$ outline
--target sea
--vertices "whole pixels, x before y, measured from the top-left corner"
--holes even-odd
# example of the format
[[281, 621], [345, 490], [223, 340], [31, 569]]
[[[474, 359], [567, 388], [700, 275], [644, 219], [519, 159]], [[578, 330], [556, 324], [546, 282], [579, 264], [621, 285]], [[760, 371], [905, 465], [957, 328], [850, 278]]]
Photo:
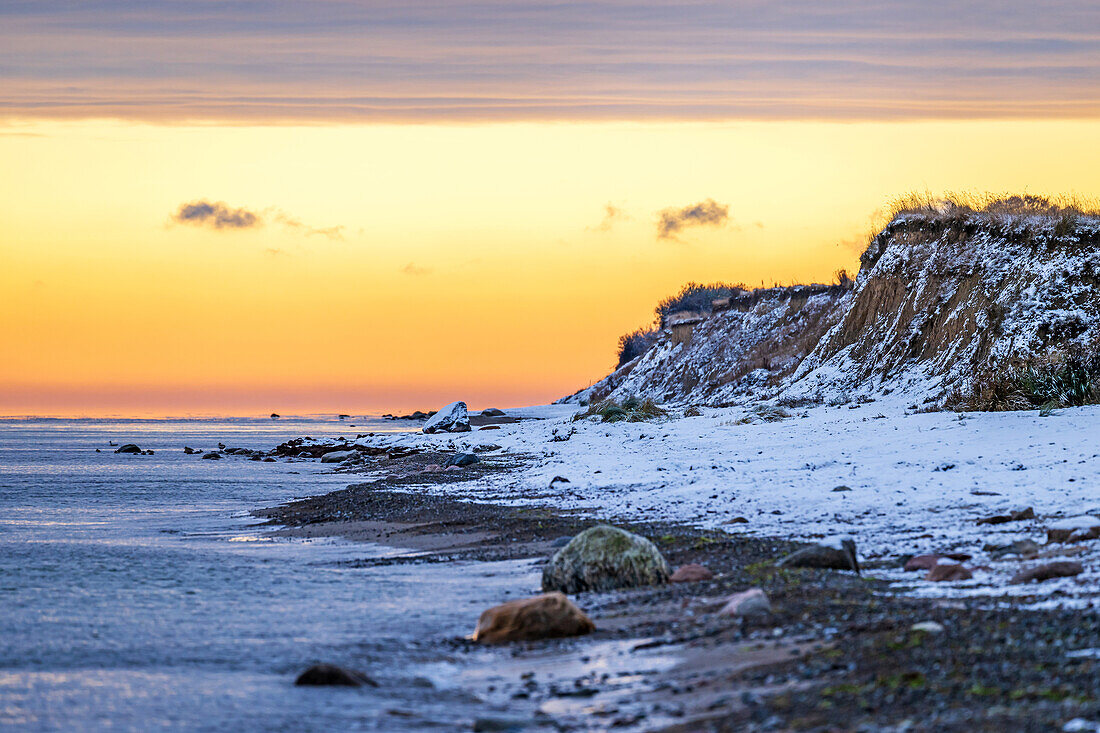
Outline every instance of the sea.
[[[218, 445], [267, 449], [296, 436], [335, 437], [412, 428], [380, 419], [308, 416], [280, 418], [64, 419], [0, 418], [0, 729], [29, 731], [160, 730], [224, 731], [470, 730], [478, 719], [515, 713], [515, 703], [475, 694], [471, 686], [484, 687], [504, 658], [499, 650], [470, 650], [464, 639], [485, 607], [538, 590], [538, 574], [532, 562], [364, 564], [401, 553], [393, 548], [331, 539], [273, 538], [251, 510], [345, 487], [350, 480], [313, 461], [264, 463], [233, 456], [216, 462], [184, 453], [184, 446], [209, 450]], [[379, 681], [378, 688], [310, 688], [293, 686], [297, 673], [319, 661], [354, 667]], [[129, 442], [154, 451], [154, 455], [116, 455], [115, 446]]]

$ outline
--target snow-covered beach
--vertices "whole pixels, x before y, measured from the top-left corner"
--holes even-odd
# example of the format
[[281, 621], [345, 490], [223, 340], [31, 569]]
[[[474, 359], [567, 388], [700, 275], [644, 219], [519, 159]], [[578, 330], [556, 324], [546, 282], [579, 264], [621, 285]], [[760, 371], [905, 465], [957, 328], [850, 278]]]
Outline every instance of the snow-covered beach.
[[[704, 408], [702, 416], [633, 423], [572, 420], [576, 406], [556, 405], [508, 411], [512, 415], [544, 418], [503, 425], [494, 431], [436, 435], [413, 433], [362, 438], [361, 443], [463, 451], [495, 443], [505, 452], [531, 456], [536, 460], [523, 471], [464, 483], [463, 491], [497, 503], [534, 503], [639, 521], [672, 521], [741, 533], [811, 541], [834, 535], [851, 535], [875, 575], [905, 584], [913, 593], [939, 595], [1037, 595], [1080, 604], [1095, 599], [1100, 543], [1085, 542], [1051, 546], [1042, 550], [1043, 561], [1072, 558], [1084, 561], [1085, 572], [1074, 578], [1011, 586], [1007, 580], [1020, 569], [1035, 563], [1010, 554], [999, 559], [983, 548], [1029, 538], [1043, 545], [1046, 528], [1063, 518], [1100, 513], [1100, 407], [1068, 408], [1042, 418], [1037, 411], [991, 413], [913, 412], [899, 400], [786, 410], [789, 416], [772, 422], [760, 419], [752, 408]], [[974, 579], [948, 583], [929, 583], [893, 567], [897, 557], [949, 551], [973, 555]], [[1032, 507], [1037, 518], [994, 525], [978, 524], [979, 519]]]

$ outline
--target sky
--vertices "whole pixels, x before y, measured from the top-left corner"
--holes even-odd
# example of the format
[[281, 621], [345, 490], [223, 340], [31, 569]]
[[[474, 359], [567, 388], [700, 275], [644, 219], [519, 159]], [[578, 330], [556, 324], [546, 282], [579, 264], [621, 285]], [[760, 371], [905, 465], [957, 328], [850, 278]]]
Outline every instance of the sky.
[[0, 2], [0, 333], [0, 415], [243, 414], [428, 410], [458, 398], [478, 407], [538, 404], [587, 386], [614, 366], [617, 336], [651, 322], [654, 304], [690, 280], [767, 284], [831, 280], [838, 269], [856, 270], [862, 244], [892, 198], [912, 190], [1100, 194], [1100, 4], [1083, 0], [1056, 2], [784, 2], [415, 2], [92, 2]]

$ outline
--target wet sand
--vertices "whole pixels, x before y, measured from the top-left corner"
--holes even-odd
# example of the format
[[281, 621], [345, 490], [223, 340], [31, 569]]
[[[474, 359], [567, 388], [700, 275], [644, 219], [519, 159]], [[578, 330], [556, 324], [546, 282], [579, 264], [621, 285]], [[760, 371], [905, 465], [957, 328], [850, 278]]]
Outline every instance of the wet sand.
[[[565, 539], [598, 521], [608, 521], [654, 540], [674, 567], [691, 562], [703, 564], [717, 575], [710, 581], [575, 596], [575, 600], [596, 622], [597, 632], [583, 638], [512, 645], [509, 661], [471, 667], [463, 682], [470, 692], [504, 710], [499, 719], [481, 721], [482, 729], [738, 731], [745, 730], [1058, 730], [1071, 718], [1100, 719], [1100, 664], [1091, 656], [1067, 657], [1066, 650], [1100, 649], [1100, 620], [1093, 610], [1021, 610], [1016, 601], [914, 599], [894, 594], [886, 583], [847, 572], [780, 568], [775, 562], [801, 545], [782, 539], [738, 535], [734, 524], [724, 531], [700, 531], [686, 525], [633, 523], [558, 511], [547, 506], [506, 506], [464, 500], [462, 483], [497, 472], [525, 470], [525, 457], [490, 457], [468, 470], [436, 474], [416, 473], [439, 456], [421, 454], [387, 462], [388, 477], [255, 513], [280, 526], [273, 532], [297, 536], [338, 536], [406, 549], [400, 556], [359, 561], [364, 564], [467, 562], [549, 557]], [[771, 617], [750, 621], [724, 619], [715, 614], [727, 596], [751, 587], [763, 588], [774, 607]], [[939, 634], [912, 630], [912, 624], [930, 620], [944, 626]], [[452, 642], [474, 661], [484, 650], [472, 642]]]

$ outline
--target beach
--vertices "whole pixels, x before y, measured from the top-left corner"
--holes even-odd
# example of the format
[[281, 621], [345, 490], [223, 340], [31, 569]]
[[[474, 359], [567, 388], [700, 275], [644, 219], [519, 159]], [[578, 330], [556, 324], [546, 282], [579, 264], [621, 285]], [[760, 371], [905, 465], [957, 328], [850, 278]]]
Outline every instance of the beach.
[[[1028, 536], [1041, 540], [1043, 523], [1077, 508], [1088, 494], [1088, 470], [1077, 463], [1063, 471], [1084, 477], [1079, 495], [1060, 495], [1052, 489], [1072, 449], [1088, 450], [1087, 432], [1076, 432], [1074, 420], [1087, 420], [1089, 411], [1068, 411], [1044, 424], [1029, 414], [959, 416], [946, 412], [852, 419], [853, 410], [818, 408], [802, 420], [780, 425], [742, 420], [750, 414], [740, 407], [702, 417], [637, 424], [572, 422], [570, 408], [541, 408], [507, 431], [427, 436], [412, 433], [378, 439], [421, 449], [421, 455], [358, 469], [373, 478], [346, 489], [257, 513], [281, 526], [275, 533], [321, 538], [323, 535], [395, 544], [411, 554], [376, 563], [440, 563], [528, 559], [544, 563], [562, 541], [594, 523], [609, 522], [655, 540], [673, 567], [690, 563], [704, 564], [717, 576], [709, 581], [604, 593], [579, 593], [575, 601], [594, 619], [598, 631], [576, 640], [515, 644], [512, 656], [530, 666], [487, 677], [471, 694], [497, 701], [503, 712], [520, 702], [537, 702], [537, 717], [504, 717], [514, 725], [599, 730], [1056, 730], [1073, 719], [1096, 719], [1096, 650], [1100, 645], [1088, 544], [1044, 546], [1039, 558], [993, 557], [990, 547]], [[857, 539], [863, 575], [835, 570], [789, 569], [776, 564], [794, 550], [840, 529]], [[924, 573], [904, 572], [905, 559], [929, 551], [972, 553], [973, 579], [943, 583], [924, 581]], [[730, 593], [761, 587], [774, 612], [767, 618], [736, 623], [716, 613]], [[1085, 561], [1082, 575], [1024, 585], [1007, 584], [1018, 567], [1074, 556]], [[947, 458], [988, 469], [1004, 458], [1044, 465], [1039, 480], [1007, 465], [984, 479], [940, 480]], [[918, 500], [901, 513], [881, 498], [897, 478], [881, 466], [903, 467], [911, 482], [921, 466], [929, 474]], [[975, 520], [1027, 498], [1041, 513], [1033, 520], [978, 525]], [[1023, 425], [1034, 423], [1057, 449], [1026, 453], [994, 442], [1008, 430], [1018, 441], [1034, 440]], [[460, 473], [425, 472], [455, 450], [480, 450], [481, 462]], [[775, 486], [804, 472], [823, 488], [816, 497], [786, 493]], [[871, 489], [851, 510], [854, 519], [834, 510], [829, 523], [812, 517], [822, 506]], [[924, 441], [906, 437], [914, 452], [889, 454], [884, 432], [902, 431], [925, 435]], [[784, 429], [802, 443], [799, 466], [790, 465], [791, 454], [775, 445]], [[800, 463], [828, 444], [842, 459], [815, 468]], [[736, 502], [709, 484], [727, 476], [733, 462], [737, 476]], [[707, 443], [700, 422], [736, 438]], [[866, 461], [877, 473], [873, 486], [850, 466]], [[761, 463], [754, 492], [744, 475]], [[580, 657], [608, 675], [575, 666]], [[695, 453], [676, 441], [690, 435]], [[638, 480], [650, 471], [658, 485]]]
[[[517, 410], [465, 433], [424, 434], [410, 421], [323, 420], [137, 424], [7, 421], [3, 460], [6, 618], [0, 656], [2, 722], [32, 731], [111, 726], [120, 729], [213, 729], [228, 722], [241, 729], [488, 730], [1049, 730], [1100, 717], [1094, 542], [1044, 543], [1044, 526], [1089, 509], [1093, 455], [1086, 425], [1093, 408], [1059, 411], [1051, 417], [911, 412], [907, 406], [864, 404], [857, 409], [813, 407], [768, 422], [747, 408], [704, 409], [700, 416], [611, 424], [571, 419], [578, 408], [559, 405]], [[713, 579], [572, 596], [597, 627], [589, 636], [488, 646], [467, 639], [485, 608], [539, 593], [542, 567], [570, 537], [601, 522], [650, 538], [673, 567], [700, 563]], [[783, 557], [842, 532], [856, 541], [862, 572], [784, 567]], [[937, 583], [901, 568], [908, 557], [926, 552], [972, 553], [970, 580]], [[316, 662], [359, 669], [379, 686], [354, 689], [295, 688], [295, 676]], [[1006, 582], [1018, 568], [1071, 557], [1086, 568], [1077, 576], [1023, 585]], [[717, 612], [731, 595], [754, 587], [766, 593], [772, 611], [761, 617], [729, 618]], [[997, 556], [989, 547], [1029, 537], [1041, 544], [1036, 557]], [[1026, 504], [1036, 518], [986, 526], [976, 520]], [[154, 449], [152, 456], [112, 453], [123, 439]], [[352, 457], [334, 465], [312, 456], [351, 445]], [[479, 459], [463, 468], [441, 469], [458, 452]], [[182, 452], [185, 445], [219, 452], [220, 461]], [[891, 497], [914, 484], [901, 506]], [[285, 456], [291, 443], [304, 457]]]

